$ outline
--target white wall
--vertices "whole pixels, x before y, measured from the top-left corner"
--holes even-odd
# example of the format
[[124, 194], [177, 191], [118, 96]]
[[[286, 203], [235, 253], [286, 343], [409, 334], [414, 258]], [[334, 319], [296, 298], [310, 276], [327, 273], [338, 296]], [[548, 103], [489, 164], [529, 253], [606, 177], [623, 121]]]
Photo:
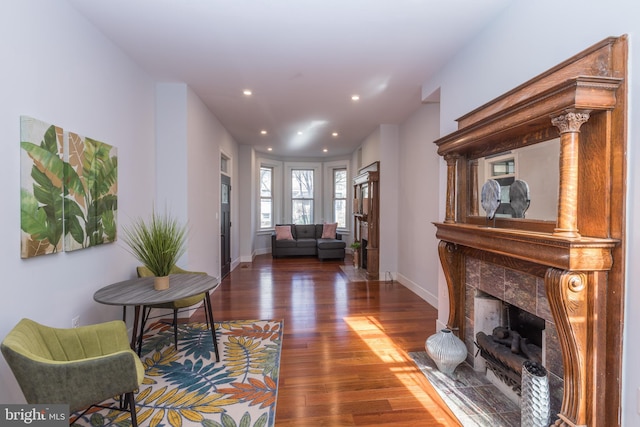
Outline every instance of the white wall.
[[240, 262], [251, 262], [255, 252], [266, 253], [270, 250], [270, 235], [262, 234], [256, 236], [257, 222], [257, 191], [258, 191], [256, 170], [259, 166], [256, 163], [255, 149], [247, 145], [241, 145], [239, 148], [239, 166], [242, 172], [238, 174], [239, 180], [239, 191], [236, 198], [240, 197], [240, 221], [241, 227], [234, 227], [240, 234]]
[[[185, 83], [159, 83], [156, 90], [157, 178], [156, 208], [162, 212], [165, 208], [180, 221], [188, 225], [189, 230], [186, 254], [179, 260], [178, 265], [188, 270], [203, 271], [214, 277], [220, 277], [220, 222], [219, 218], [220, 202], [220, 158], [222, 150], [230, 159], [229, 163], [233, 187], [237, 160], [237, 147], [231, 136], [193, 91]], [[232, 191], [231, 205], [232, 223], [237, 223], [239, 205]], [[232, 232], [232, 256], [239, 253], [238, 236]]]
[[361, 146], [363, 167], [379, 159], [380, 163], [380, 279], [385, 280], [388, 272], [402, 284], [434, 306], [438, 306], [439, 261], [435, 236], [435, 228], [431, 223], [439, 220], [439, 157], [436, 152], [438, 147], [432, 142], [439, 137], [439, 104], [425, 104], [401, 125], [382, 125], [364, 140]]
[[[228, 170], [231, 180], [231, 224], [239, 224], [239, 195], [235, 190], [238, 177], [238, 152], [236, 143], [227, 131], [193, 91], [188, 89], [188, 107], [187, 168], [188, 218], [191, 231], [189, 235], [188, 256], [189, 269], [206, 272], [215, 277], [220, 277], [220, 241], [221, 171], [220, 160], [222, 151], [229, 159]], [[231, 227], [231, 253], [232, 261], [239, 256], [239, 234], [237, 228]]]
[[[183, 83], [159, 83], [156, 87], [156, 119], [155, 123], [156, 141], [156, 181], [155, 210], [161, 214], [168, 213], [181, 223], [190, 225], [187, 193], [188, 183], [186, 171], [188, 166], [187, 161], [187, 86]], [[189, 269], [188, 252], [177, 262], [181, 267]]]
[[439, 104], [425, 104], [400, 126], [399, 162], [401, 166], [399, 173], [399, 180], [395, 183], [398, 195], [398, 281], [400, 282], [434, 306], [438, 306], [438, 276], [439, 264], [435, 228], [431, 223], [438, 220], [438, 201], [439, 196], [438, 177], [439, 158], [437, 154], [437, 146], [432, 142], [439, 137]]
[[[639, 161], [634, 142], [640, 140], [640, 127], [634, 125], [632, 118], [640, 111], [640, 90], [635, 82], [640, 79], [640, 55], [638, 39], [640, 31], [640, 3], [634, 0], [613, 0], [608, 2], [567, 0], [560, 2], [552, 0], [541, 0], [533, 2], [514, 2], [512, 6], [461, 52], [434, 78], [424, 83], [423, 94], [440, 87], [441, 99], [440, 126], [441, 136], [457, 129], [455, 119], [609, 36], [630, 35], [629, 105], [628, 162], [627, 236], [626, 325], [640, 324], [640, 311], [632, 308], [640, 302], [640, 288], [634, 285], [640, 278], [640, 264], [632, 261], [640, 257], [639, 236], [632, 226], [640, 221], [640, 212], [636, 207], [640, 192], [639, 178], [633, 166]], [[624, 426], [640, 425], [636, 390], [640, 387], [640, 370], [633, 365], [640, 357], [640, 338], [636, 328], [625, 328], [623, 361], [624, 365], [622, 381], [623, 393], [622, 418]], [[438, 300], [439, 320], [446, 321], [448, 314], [448, 301], [445, 296], [446, 284], [440, 275], [439, 293], [444, 296]], [[443, 211], [445, 195], [441, 190], [439, 207]]]
[[428, 104], [422, 106], [401, 125], [382, 125], [363, 141], [362, 148], [363, 167], [380, 159], [380, 279], [385, 280], [388, 272], [402, 284], [434, 306], [438, 306], [438, 282], [439, 266], [435, 228], [431, 223], [439, 219], [439, 159], [434, 141], [439, 137], [439, 104]]
[[[120, 226], [132, 217], [149, 213], [155, 192], [154, 99], [154, 85], [151, 79], [91, 26], [65, 2], [23, 0], [0, 3], [0, 55], [3, 59], [1, 85], [0, 124], [4, 136], [0, 139], [5, 159], [0, 175], [4, 190], [1, 210], [0, 269], [3, 273], [2, 286], [3, 308], [0, 312], [0, 338], [4, 336], [24, 316], [52, 326], [71, 327], [71, 318], [79, 314], [82, 325], [121, 317], [121, 308], [100, 305], [93, 301], [93, 293], [104, 285], [133, 277], [136, 263], [120, 241], [71, 253], [60, 253], [24, 260], [20, 259], [20, 147], [19, 116], [27, 115], [115, 146], [118, 151], [118, 221]], [[0, 403], [22, 403], [24, 399], [4, 359], [0, 357]]]
[[379, 127], [366, 138], [361, 145], [361, 164], [354, 172], [354, 177], [358, 175], [358, 170], [363, 167], [367, 166], [376, 161], [380, 160], [380, 140], [381, 136], [380, 131], [380, 127]]
[[399, 139], [399, 127], [395, 125], [385, 124], [380, 126], [380, 137], [379, 141], [380, 161], [380, 205], [379, 254], [379, 269], [380, 279], [387, 279], [387, 274], [394, 278], [397, 276], [398, 260], [398, 247], [399, 241], [398, 237], [399, 221], [404, 210], [399, 205], [399, 193], [398, 189], [400, 164], [399, 159], [400, 144]]
[[[238, 150], [235, 141], [197, 95], [185, 83], [159, 83], [156, 88], [157, 178], [157, 209], [162, 210], [166, 206], [171, 213], [181, 221], [188, 224], [189, 232], [186, 253], [177, 264], [189, 270], [204, 271], [215, 277], [220, 277], [220, 213], [220, 159], [222, 152], [230, 159], [228, 164], [232, 187], [237, 179]], [[232, 223], [238, 223], [239, 213], [237, 196], [232, 192], [231, 205]], [[232, 258], [237, 258], [240, 250], [238, 232], [232, 229]]]

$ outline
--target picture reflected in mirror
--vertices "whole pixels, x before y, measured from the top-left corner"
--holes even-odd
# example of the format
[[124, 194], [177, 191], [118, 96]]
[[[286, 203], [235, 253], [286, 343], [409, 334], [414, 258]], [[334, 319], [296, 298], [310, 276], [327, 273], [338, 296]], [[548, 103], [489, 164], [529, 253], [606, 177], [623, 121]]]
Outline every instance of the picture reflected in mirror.
[[482, 186], [489, 180], [496, 180], [500, 187], [500, 203], [494, 212], [488, 212], [482, 207], [481, 215], [510, 218], [522, 218], [555, 221], [557, 217], [557, 205], [558, 199], [560, 142], [557, 138], [551, 140], [487, 157], [478, 159], [478, 193], [482, 195]]

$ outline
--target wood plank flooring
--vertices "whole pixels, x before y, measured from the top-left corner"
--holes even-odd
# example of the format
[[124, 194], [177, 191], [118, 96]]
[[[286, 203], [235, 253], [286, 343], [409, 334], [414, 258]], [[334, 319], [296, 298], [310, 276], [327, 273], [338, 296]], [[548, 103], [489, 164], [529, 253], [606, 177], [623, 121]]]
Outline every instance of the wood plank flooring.
[[[370, 282], [349, 282], [339, 266], [351, 261], [318, 260], [314, 257], [274, 259], [269, 255], [260, 255], [253, 262], [240, 265], [225, 278], [220, 287], [211, 297], [215, 320], [266, 319], [284, 319], [284, 330], [276, 421], [278, 427], [331, 426], [454, 426], [460, 425], [406, 353], [423, 350], [426, 338], [435, 332], [436, 309], [398, 283]], [[205, 321], [201, 308], [191, 318], [195, 321]]]

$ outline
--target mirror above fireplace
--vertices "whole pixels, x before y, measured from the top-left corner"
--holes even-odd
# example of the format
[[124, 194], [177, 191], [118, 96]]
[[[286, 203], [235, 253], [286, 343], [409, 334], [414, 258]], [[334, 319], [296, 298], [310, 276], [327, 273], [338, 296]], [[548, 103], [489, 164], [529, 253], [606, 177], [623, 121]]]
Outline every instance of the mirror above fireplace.
[[[501, 187], [501, 204], [496, 215], [505, 218], [522, 218], [556, 222], [557, 213], [558, 192], [559, 184], [559, 170], [560, 138], [554, 139], [477, 159], [477, 172], [478, 176], [475, 180], [478, 184], [477, 194], [481, 194], [481, 189], [485, 182], [490, 179], [497, 180]], [[524, 214], [518, 214], [519, 210], [511, 207], [512, 199], [516, 198], [511, 192], [511, 186], [517, 181], [525, 182], [528, 188], [528, 202]], [[471, 206], [471, 215], [477, 213], [485, 218], [487, 213], [482, 210], [480, 205], [480, 209]]]

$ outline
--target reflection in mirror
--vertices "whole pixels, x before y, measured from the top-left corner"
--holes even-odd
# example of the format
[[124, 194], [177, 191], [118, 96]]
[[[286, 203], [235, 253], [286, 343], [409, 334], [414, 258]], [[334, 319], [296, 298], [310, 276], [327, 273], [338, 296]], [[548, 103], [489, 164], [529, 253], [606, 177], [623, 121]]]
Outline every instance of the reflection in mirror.
[[[524, 213], [520, 214], [513, 206], [512, 197], [510, 193], [511, 187], [517, 180], [526, 183], [530, 201], [526, 209], [526, 218], [531, 219], [555, 221], [557, 216], [557, 208], [559, 181], [559, 169], [560, 141], [558, 137], [556, 139], [520, 148], [503, 153], [478, 159], [478, 193], [482, 192], [482, 186], [488, 179], [496, 180], [500, 185], [500, 206], [496, 209], [495, 216], [511, 218], [523, 217]], [[523, 191], [522, 184], [516, 184], [516, 189], [519, 194]], [[487, 215], [486, 211], [480, 213]], [[517, 204], [523, 202], [519, 200]]]
[[502, 204], [501, 196], [502, 188], [500, 183], [494, 179], [489, 179], [483, 184], [481, 191], [481, 203], [482, 207], [486, 213], [486, 216], [488, 220], [494, 219], [496, 213]]
[[515, 180], [515, 182], [511, 185], [509, 189], [510, 199], [510, 204], [513, 211], [513, 218], [524, 218], [525, 214], [528, 209], [530, 205], [530, 193], [528, 184], [523, 180]]

